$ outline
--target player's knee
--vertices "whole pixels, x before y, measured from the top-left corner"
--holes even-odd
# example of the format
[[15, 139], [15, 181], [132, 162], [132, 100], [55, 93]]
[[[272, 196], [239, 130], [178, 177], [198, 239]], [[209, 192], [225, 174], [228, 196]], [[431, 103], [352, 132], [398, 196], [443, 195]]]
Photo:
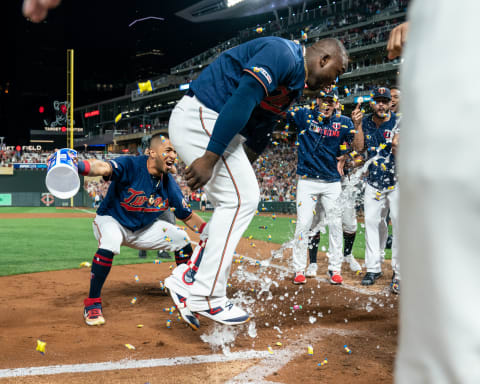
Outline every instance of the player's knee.
[[245, 193], [242, 193], [241, 198], [241, 205], [244, 209], [249, 211], [253, 211], [253, 212], [257, 210], [260, 199], [260, 195], [259, 191], [258, 186], [255, 188], [250, 188], [245, 191]]

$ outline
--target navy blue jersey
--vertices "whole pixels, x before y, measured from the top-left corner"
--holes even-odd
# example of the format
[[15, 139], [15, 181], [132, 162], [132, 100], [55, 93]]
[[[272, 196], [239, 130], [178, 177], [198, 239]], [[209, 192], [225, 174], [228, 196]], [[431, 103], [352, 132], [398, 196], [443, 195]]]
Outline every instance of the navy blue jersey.
[[[147, 162], [148, 156], [122, 156], [108, 162], [112, 165], [111, 183], [106, 196], [96, 213], [102, 216], [107, 215], [113, 217], [123, 226], [131, 230], [136, 231], [151, 224], [166, 210], [173, 209], [176, 217], [182, 220], [186, 219], [192, 214], [178, 185], [170, 174], [164, 174], [161, 179], [153, 178], [147, 169]], [[149, 201], [151, 196], [153, 200]]]
[[227, 101], [238, 87], [241, 77], [245, 74], [252, 76], [263, 86], [266, 96], [254, 110], [241, 134], [247, 138], [258, 135], [257, 128], [263, 132], [271, 132], [278, 117], [285, 117], [285, 112], [290, 106], [301, 94], [305, 85], [305, 74], [303, 54], [303, 47], [295, 42], [277, 37], [263, 37], [242, 44], [223, 53], [201, 73], [199, 77], [191, 83], [190, 88], [198, 99], [207, 107], [219, 113]]
[[354, 127], [351, 119], [349, 117], [332, 115], [330, 119], [322, 118], [318, 108], [312, 109], [307, 107], [305, 108], [296, 108], [288, 113], [289, 119], [294, 121], [297, 127], [298, 137], [298, 151], [297, 174], [303, 177], [312, 178], [332, 182], [340, 181], [341, 177], [337, 169], [337, 157], [343, 154], [341, 147], [344, 143], [351, 143], [354, 133]]
[[369, 166], [368, 171], [367, 182], [373, 187], [379, 190], [384, 190], [394, 186], [396, 182], [395, 171], [395, 159], [391, 149], [391, 141], [393, 137], [392, 131], [395, 126], [397, 119], [395, 113], [391, 112], [391, 116], [390, 120], [381, 124], [378, 128], [372, 118], [372, 114], [365, 116], [362, 121], [362, 126], [365, 138], [365, 144], [367, 151], [367, 160], [379, 155]]

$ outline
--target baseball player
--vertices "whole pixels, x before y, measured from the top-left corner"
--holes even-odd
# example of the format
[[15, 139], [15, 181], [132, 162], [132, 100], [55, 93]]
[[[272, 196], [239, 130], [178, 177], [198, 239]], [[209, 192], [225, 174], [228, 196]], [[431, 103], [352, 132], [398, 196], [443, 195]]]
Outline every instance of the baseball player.
[[[403, 284], [400, 311], [399, 348], [396, 361], [395, 380], [398, 384], [417, 383], [461, 383], [472, 384], [480, 382], [480, 329], [477, 322], [480, 316], [478, 273], [480, 266], [478, 247], [478, 224], [480, 220], [480, 179], [478, 175], [478, 112], [476, 107], [480, 102], [479, 84], [476, 65], [480, 57], [478, 49], [478, 17], [480, 6], [478, 1], [461, 2], [461, 17], [456, 17], [459, 3], [443, 0], [414, 1], [409, 11], [409, 24], [403, 24], [393, 30], [388, 43], [389, 58], [394, 59], [400, 52], [409, 28], [402, 70], [401, 83], [404, 98], [402, 102], [402, 123], [405, 127], [399, 149], [399, 177], [403, 183], [400, 198], [400, 252]], [[446, 88], [452, 97], [441, 97]], [[457, 81], [460, 73], [467, 81]], [[439, 111], [433, 114], [425, 111]]]
[[[352, 254], [353, 245], [355, 240], [357, 227], [356, 208], [356, 200], [359, 190], [355, 187], [353, 191], [349, 191], [346, 196], [346, 200], [343, 207], [342, 220], [343, 238], [344, 248], [343, 255], [344, 255], [343, 262], [348, 262], [351, 271], [356, 272], [361, 271], [361, 266]], [[313, 219], [311, 233], [313, 234], [309, 239], [308, 248], [309, 260], [310, 262], [305, 273], [305, 277], [315, 277], [317, 274], [317, 256], [321, 233], [325, 234], [325, 211], [319, 200], [315, 209], [316, 214]], [[344, 174], [341, 179], [342, 191], [347, 192], [346, 188], [350, 180], [348, 174], [355, 168], [362, 164], [356, 161], [360, 156], [355, 157], [347, 156], [347, 162], [343, 170]], [[336, 113], [340, 113], [340, 104], [337, 100]]]
[[399, 293], [400, 285], [400, 268], [398, 256], [397, 238], [398, 224], [398, 187], [395, 174], [395, 158], [391, 151], [391, 144], [397, 119], [396, 115], [390, 111], [391, 101], [390, 89], [384, 87], [380, 87], [373, 90], [372, 97], [373, 101], [371, 105], [374, 113], [364, 116], [358, 105], [352, 116], [358, 130], [364, 132], [368, 159], [373, 159], [368, 168], [367, 184], [365, 190], [364, 200], [365, 222], [365, 240], [366, 244], [365, 261], [367, 271], [361, 282], [362, 285], [372, 285], [382, 274], [382, 253], [385, 246], [386, 236], [381, 240], [381, 227], [385, 225], [387, 213], [389, 208], [392, 222], [393, 235], [392, 252], [392, 266], [393, 274], [391, 287], [394, 293]]
[[278, 119], [284, 117], [288, 108], [301, 94], [305, 85], [314, 90], [332, 83], [336, 77], [344, 72], [348, 63], [348, 56], [342, 43], [335, 39], [324, 39], [306, 48], [295, 42], [276, 37], [264, 37], [247, 42], [224, 52], [191, 83], [189, 90], [176, 106], [172, 113], [169, 124], [170, 137], [180, 156], [187, 165], [186, 176], [189, 187], [195, 190], [203, 186], [214, 209], [212, 217], [204, 231], [204, 239], [194, 252], [201, 259], [186, 281], [182, 265], [175, 269], [172, 277], [166, 280], [166, 286], [174, 293], [184, 297], [188, 309], [219, 322], [227, 324], [240, 324], [249, 320], [250, 316], [246, 311], [229, 302], [226, 296], [226, 289], [233, 253], [241, 236], [253, 217], [259, 201], [259, 189], [255, 174], [243, 147], [242, 143], [247, 142], [257, 155], [262, 152]]
[[[329, 247], [328, 254], [329, 262], [327, 274], [331, 284], [341, 284], [343, 280], [341, 273], [341, 266], [343, 261], [342, 248], [342, 208], [338, 203], [341, 191], [341, 175], [344, 171], [338, 169], [337, 159], [342, 153], [341, 146], [353, 141], [355, 131], [351, 119], [336, 113], [338, 97], [334, 90], [320, 92], [316, 109], [304, 108], [296, 108], [289, 114], [297, 125], [299, 146], [298, 151], [297, 173], [299, 177], [297, 185], [297, 219], [293, 252], [294, 284], [302, 284], [306, 283], [305, 271], [308, 240], [311, 235], [312, 222], [315, 215], [315, 207], [319, 199], [324, 209], [329, 229]], [[363, 147], [363, 132], [360, 136], [360, 144], [357, 148]]]
[[[189, 239], [185, 231], [165, 221], [156, 220], [166, 210], [173, 210], [176, 217], [184, 221], [187, 227], [200, 232], [206, 223], [189, 208], [178, 186], [169, 171], [175, 162], [176, 153], [169, 139], [157, 134], [152, 137], [148, 156], [123, 156], [109, 161], [91, 160], [78, 162], [79, 173], [91, 176], [101, 176], [112, 181], [106, 196], [98, 210], [93, 223], [94, 234], [99, 244], [98, 249], [93, 257], [89, 296], [84, 301], [84, 317], [87, 325], [103, 325], [105, 321], [102, 311], [101, 290], [111, 268], [114, 255], [120, 253], [120, 246], [124, 245], [136, 249], [146, 249], [175, 251], [177, 264], [186, 263], [193, 252]], [[195, 323], [196, 318], [190, 320]]]

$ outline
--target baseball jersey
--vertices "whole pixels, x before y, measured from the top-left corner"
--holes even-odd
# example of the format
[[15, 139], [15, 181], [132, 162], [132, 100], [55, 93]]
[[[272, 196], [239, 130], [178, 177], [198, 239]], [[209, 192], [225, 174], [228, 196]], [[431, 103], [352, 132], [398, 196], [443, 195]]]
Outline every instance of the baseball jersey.
[[298, 138], [298, 149], [297, 174], [303, 177], [312, 178], [330, 182], [340, 181], [341, 177], [337, 169], [337, 161], [336, 157], [342, 155], [341, 145], [352, 142], [354, 131], [354, 127], [351, 119], [342, 115], [338, 117], [334, 114], [328, 119], [322, 118], [317, 106], [314, 110], [307, 108], [295, 108], [289, 112], [288, 118], [294, 121], [297, 126]]
[[[263, 86], [266, 95], [259, 105], [253, 111], [248, 122], [240, 133], [247, 138], [272, 131], [279, 117], [285, 117], [285, 112], [290, 106], [301, 94], [305, 85], [305, 74], [303, 54], [303, 47], [295, 42], [277, 37], [263, 37], [246, 42], [223, 53], [201, 73], [199, 77], [191, 83], [190, 88], [198, 99], [207, 107], [219, 113], [227, 101], [238, 87], [241, 77], [245, 74], [252, 76]], [[260, 153], [269, 141], [262, 141], [259, 148], [254, 148]]]
[[171, 174], [163, 174], [161, 179], [154, 178], [148, 171], [147, 166], [148, 156], [122, 156], [108, 162], [112, 167], [111, 183], [106, 196], [97, 211], [97, 215], [106, 216], [111, 216], [123, 226], [133, 231], [141, 229], [151, 224], [166, 210], [173, 209], [176, 217], [182, 220], [187, 219], [192, 213], [179, 187]]
[[362, 121], [362, 126], [365, 138], [365, 144], [367, 151], [367, 159], [371, 159], [378, 154], [380, 156], [370, 164], [368, 170], [367, 182], [373, 187], [379, 190], [384, 190], [394, 186], [396, 182], [395, 169], [395, 159], [391, 149], [391, 141], [393, 137], [392, 131], [396, 124], [397, 120], [395, 113], [391, 112], [391, 116], [390, 120], [381, 124], [378, 128], [372, 118], [372, 114], [365, 116]]

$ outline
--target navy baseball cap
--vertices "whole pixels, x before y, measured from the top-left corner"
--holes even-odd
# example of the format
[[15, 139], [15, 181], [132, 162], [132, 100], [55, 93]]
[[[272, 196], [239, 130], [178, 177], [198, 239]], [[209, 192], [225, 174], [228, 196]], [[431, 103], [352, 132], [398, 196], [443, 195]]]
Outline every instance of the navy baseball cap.
[[374, 89], [371, 94], [372, 99], [381, 98], [385, 98], [391, 100], [391, 93], [389, 88], [383, 87], [378, 87]]
[[324, 90], [320, 91], [318, 97], [321, 98], [331, 98], [339, 100], [338, 99], [339, 95], [338, 91], [338, 87], [334, 87], [336, 88], [331, 88], [327, 91], [328, 90]]

